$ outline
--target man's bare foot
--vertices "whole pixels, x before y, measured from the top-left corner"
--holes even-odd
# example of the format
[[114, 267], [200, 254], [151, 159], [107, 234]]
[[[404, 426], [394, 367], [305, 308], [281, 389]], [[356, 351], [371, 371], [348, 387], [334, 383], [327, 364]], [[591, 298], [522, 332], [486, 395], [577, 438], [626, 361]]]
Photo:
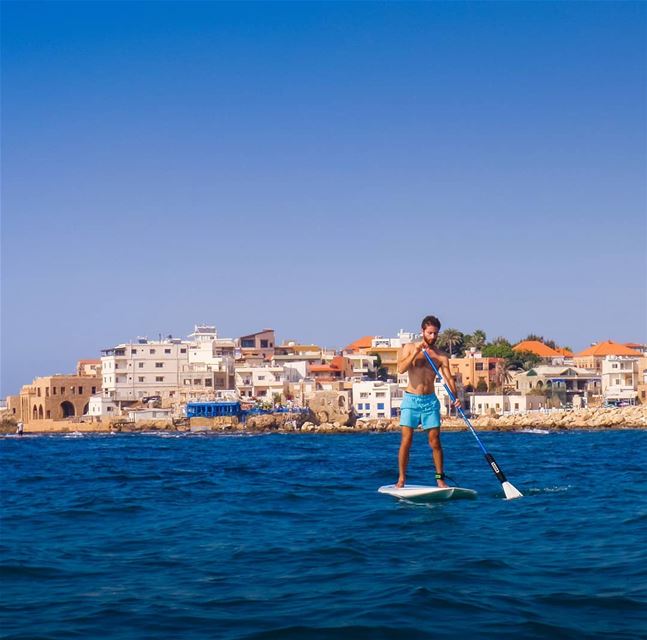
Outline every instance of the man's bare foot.
[[438, 487], [443, 488], [449, 488], [449, 485], [442, 479], [438, 479], [437, 482]]
[[403, 488], [405, 484], [405, 479], [401, 477], [395, 485], [396, 488]]

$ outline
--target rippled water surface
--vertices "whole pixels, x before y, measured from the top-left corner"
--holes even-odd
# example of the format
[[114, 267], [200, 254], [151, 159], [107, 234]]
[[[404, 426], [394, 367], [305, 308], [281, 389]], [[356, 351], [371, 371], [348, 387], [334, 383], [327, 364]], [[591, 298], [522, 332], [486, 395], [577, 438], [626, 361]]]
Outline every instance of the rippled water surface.
[[[647, 431], [543, 434], [482, 434], [485, 442], [512, 483], [526, 494], [523, 499], [507, 501], [470, 433], [444, 433], [447, 472], [460, 484], [478, 490], [478, 500], [422, 505], [403, 504], [375, 490], [396, 480], [397, 434], [354, 435], [176, 436], [139, 435], [7, 438], [0, 442], [2, 515], [0, 547], [1, 633], [4, 638], [144, 638], [365, 639], [490, 638], [647, 638], [647, 480], [645, 472]], [[415, 435], [409, 482], [427, 484], [432, 476], [424, 435]]]

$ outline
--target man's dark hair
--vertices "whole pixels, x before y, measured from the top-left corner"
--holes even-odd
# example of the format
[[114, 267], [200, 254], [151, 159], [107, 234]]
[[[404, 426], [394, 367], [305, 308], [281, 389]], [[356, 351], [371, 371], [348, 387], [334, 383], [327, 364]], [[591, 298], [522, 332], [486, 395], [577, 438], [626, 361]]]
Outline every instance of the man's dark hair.
[[433, 326], [440, 330], [441, 326], [440, 320], [436, 317], [432, 315], [427, 315], [422, 319], [421, 327], [423, 331], [428, 326]]

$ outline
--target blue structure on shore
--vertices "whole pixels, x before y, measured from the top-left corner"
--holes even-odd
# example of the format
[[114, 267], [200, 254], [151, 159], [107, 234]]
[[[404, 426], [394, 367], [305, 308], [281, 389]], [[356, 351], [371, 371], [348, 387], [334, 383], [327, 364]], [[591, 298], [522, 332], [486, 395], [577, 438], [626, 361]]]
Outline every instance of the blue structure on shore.
[[244, 413], [241, 408], [241, 403], [236, 401], [215, 401], [213, 402], [191, 402], [186, 405], [186, 415], [188, 418], [199, 417], [206, 417], [210, 418], [215, 417], [231, 416], [240, 418]]

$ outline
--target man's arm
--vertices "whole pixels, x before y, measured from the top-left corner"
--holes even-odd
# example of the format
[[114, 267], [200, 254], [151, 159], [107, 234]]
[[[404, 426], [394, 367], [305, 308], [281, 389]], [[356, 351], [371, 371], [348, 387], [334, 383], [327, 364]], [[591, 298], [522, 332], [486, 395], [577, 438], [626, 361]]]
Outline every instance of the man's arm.
[[445, 356], [441, 356], [441, 373], [444, 380], [447, 384], [452, 392], [456, 400], [452, 405], [458, 407], [461, 403], [457, 395], [457, 390], [455, 380], [451, 372], [449, 364], [449, 359]]
[[401, 348], [398, 354], [398, 358], [397, 369], [399, 374], [404, 374], [411, 366], [415, 360], [422, 351], [424, 344], [425, 343], [422, 342], [418, 343], [410, 343]]

